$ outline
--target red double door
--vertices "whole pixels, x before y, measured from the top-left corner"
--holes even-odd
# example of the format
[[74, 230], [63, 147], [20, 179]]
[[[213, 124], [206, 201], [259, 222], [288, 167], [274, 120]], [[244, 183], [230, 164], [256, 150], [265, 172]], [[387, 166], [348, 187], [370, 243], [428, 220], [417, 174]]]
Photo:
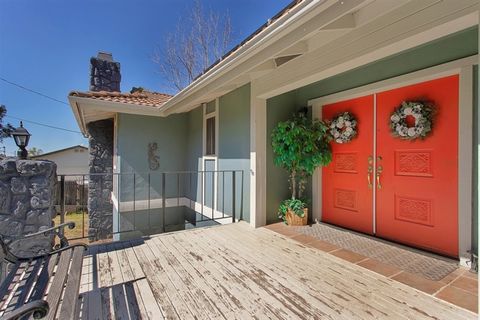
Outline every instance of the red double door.
[[[458, 103], [459, 99], [458, 76], [451, 76], [322, 106], [322, 119], [331, 119], [341, 112], [349, 111], [358, 119], [357, 136], [348, 143], [340, 144], [332, 142], [333, 161], [322, 170], [322, 220], [340, 226], [453, 257], [458, 257]], [[431, 134], [423, 140], [404, 140], [396, 138], [391, 134], [389, 126], [391, 113], [404, 101], [419, 101], [433, 101], [436, 110]]]

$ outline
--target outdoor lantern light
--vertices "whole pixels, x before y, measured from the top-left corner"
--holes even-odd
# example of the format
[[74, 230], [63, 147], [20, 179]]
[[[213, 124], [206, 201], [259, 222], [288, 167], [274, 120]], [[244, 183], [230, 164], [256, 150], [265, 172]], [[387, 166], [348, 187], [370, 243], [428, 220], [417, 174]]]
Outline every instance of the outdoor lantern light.
[[20, 125], [20, 127], [16, 128], [12, 133], [13, 136], [16, 144], [19, 148], [20, 149], [17, 153], [18, 157], [21, 159], [26, 159], [28, 155], [26, 148], [28, 144], [30, 136], [31, 136], [29, 132], [23, 127], [23, 123], [21, 120]]

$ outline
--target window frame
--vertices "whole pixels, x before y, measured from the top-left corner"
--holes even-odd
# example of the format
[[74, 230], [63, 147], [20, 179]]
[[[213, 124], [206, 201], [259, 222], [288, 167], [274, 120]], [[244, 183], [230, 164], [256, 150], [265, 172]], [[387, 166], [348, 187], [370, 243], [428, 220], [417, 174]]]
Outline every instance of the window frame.
[[[216, 160], [218, 156], [218, 126], [219, 122], [218, 111], [218, 98], [213, 101], [215, 101], [215, 109], [213, 112], [207, 113], [207, 103], [202, 103], [203, 113], [203, 135], [202, 139], [203, 149], [202, 154], [205, 159], [211, 159]], [[212, 119], [210, 118], [214, 118], [214, 128], [215, 132], [214, 143], [214, 153], [210, 154], [207, 154], [207, 120]]]

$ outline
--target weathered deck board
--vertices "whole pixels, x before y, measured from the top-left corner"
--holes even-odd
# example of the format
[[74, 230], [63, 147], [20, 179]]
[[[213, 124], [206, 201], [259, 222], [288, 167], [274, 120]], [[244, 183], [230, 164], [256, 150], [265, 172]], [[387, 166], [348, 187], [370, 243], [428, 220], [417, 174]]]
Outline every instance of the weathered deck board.
[[[193, 318], [191, 313], [178, 296], [178, 293], [166, 276], [163, 270], [158, 268], [149, 258], [155, 258], [150, 250], [144, 249], [149, 246], [142, 244], [135, 247], [135, 253], [152, 289], [154, 295], [162, 310], [162, 313], [165, 318]], [[173, 304], [176, 300], [177, 304]]]
[[134, 283], [134, 290], [138, 302], [141, 298], [142, 304], [140, 307], [140, 315], [142, 319], [159, 319], [159, 320], [163, 319], [163, 315], [153, 294], [147, 280], [142, 278]]
[[[245, 289], [241, 294], [236, 296], [238, 300], [243, 300], [244, 296], [249, 301], [257, 301], [258, 306], [262, 308], [253, 312], [255, 316], [266, 315], [272, 318], [288, 319], [302, 317], [313, 317], [317, 315], [327, 318], [331, 318], [325, 310], [315, 308], [310, 308], [311, 305], [297, 304], [297, 299], [293, 299], [287, 292], [287, 288], [283, 287], [277, 281], [272, 285], [266, 283], [259, 278], [255, 272], [256, 268], [250, 261], [246, 261], [240, 254], [226, 259], [223, 252], [210, 251], [218, 246], [209, 246], [209, 241], [199, 238], [197, 241], [199, 248], [208, 248], [208, 252], [203, 251], [202, 258], [212, 260], [219, 264], [226, 273], [229, 281], [236, 283]], [[174, 239], [180, 240], [181, 238], [187, 246], [188, 244], [188, 239], [186, 234], [175, 235]], [[253, 307], [247, 304], [246, 306], [247, 310]]]
[[[188, 240], [183, 239], [184, 234], [177, 234], [172, 241], [178, 241], [190, 249], [190, 253], [195, 255], [208, 263], [213, 272], [210, 276], [215, 277], [219, 277], [230, 292], [230, 296], [240, 302], [242, 307], [250, 314], [249, 318], [253, 317], [280, 318], [280, 319], [287, 318], [286, 313], [276, 299], [263, 290], [258, 286], [254, 284], [252, 280], [245, 276], [242, 271], [224, 264], [221, 260], [216, 257], [213, 252], [209, 250], [209, 244], [198, 243], [195, 251]], [[256, 303], [251, 303], [253, 301]]]
[[[359, 299], [363, 302], [377, 302], [383, 307], [384, 311], [394, 311], [409, 318], [418, 318], [420, 313], [425, 312], [440, 317], [462, 318], [462, 312], [457, 308], [448, 304], [443, 308], [439, 310], [436, 304], [431, 303], [432, 297], [390, 279], [384, 278], [375, 273], [351, 265], [342, 260], [314, 249], [306, 248], [266, 229], [259, 229], [257, 235], [251, 240], [262, 246], [260, 249], [276, 252], [275, 257], [281, 257], [276, 261], [279, 265], [293, 255], [284, 252], [285, 248], [298, 255], [293, 262], [298, 261], [292, 270], [299, 270], [302, 266], [311, 270], [306, 281], [316, 284], [326, 278], [336, 287], [341, 288], [344, 294], [354, 295], [360, 293]], [[327, 268], [321, 268], [315, 255], [325, 256], [329, 263]], [[321, 285], [322, 290], [329, 286]], [[224, 232], [230, 230], [221, 230], [220, 234]], [[301, 246], [305, 250], [297, 250]]]
[[[334, 269], [324, 268], [317, 263], [310, 265], [307, 258], [303, 259], [297, 253], [294, 247], [295, 256], [283, 251], [289, 247], [282, 243], [278, 251], [277, 248], [277, 240], [265, 246], [260, 237], [253, 239], [253, 243], [247, 241], [248, 237], [244, 237], [245, 242], [241, 245], [255, 247], [259, 250], [263, 251], [268, 250], [275, 255], [269, 259], [257, 259], [257, 267], [263, 272], [271, 274], [278, 274], [277, 281], [286, 281], [285, 286], [291, 288], [295, 288], [306, 291], [303, 297], [312, 296], [320, 300], [315, 303], [320, 302], [329, 305], [341, 314], [348, 314], [348, 318], [367, 318], [371, 317], [406, 318], [402, 311], [397, 313], [394, 305], [390, 305], [388, 309], [378, 303], [382, 296], [372, 297], [367, 293], [368, 289], [360, 284], [358, 279], [350, 279], [350, 274], [346, 273], [342, 266]], [[224, 235], [222, 231], [212, 236], [220, 241]], [[341, 281], [347, 277], [349, 286], [345, 287]], [[241, 250], [243, 248], [233, 245], [235, 250]], [[290, 243], [288, 244], [298, 248], [298, 244]], [[310, 283], [313, 277], [316, 280], [314, 284]], [[251, 260], [255, 261], [255, 256], [250, 256]], [[244, 252], [243, 255], [248, 255], [248, 252]], [[289, 270], [287, 273], [282, 270]]]
[[[96, 253], [98, 264], [98, 282], [100, 287], [111, 287], [113, 284], [111, 272], [110, 260], [107, 249], [106, 245], [99, 245], [97, 255]], [[114, 247], [110, 247], [111, 250], [114, 250]]]
[[224, 315], [218, 310], [214, 300], [211, 300], [204, 290], [204, 283], [198, 282], [195, 280], [199, 278], [187, 272], [189, 265], [185, 263], [182, 264], [176, 256], [181, 256], [177, 254], [172, 254], [161, 242], [153, 240], [149, 242], [153, 251], [160, 256], [166, 256], [164, 262], [173, 269], [173, 273], [177, 274], [176, 280], [183, 293], [191, 298], [193, 303], [197, 307], [201, 317], [204, 318], [221, 319], [225, 319]]
[[177, 258], [184, 262], [183, 264], [186, 271], [190, 273], [198, 285], [202, 287], [208, 297], [216, 302], [216, 304], [219, 309], [227, 319], [240, 319], [248, 317], [249, 314], [242, 308], [237, 305], [233, 299], [224, 299], [225, 296], [232, 298], [231, 293], [222, 285], [222, 281], [213, 276], [212, 275], [212, 270], [207, 269], [204, 263], [201, 263], [198, 256], [190, 252], [180, 243], [171, 237], [158, 237], [154, 239], [163, 243], [166, 248], [176, 255]]
[[324, 319], [477, 319], [476, 315], [417, 290], [321, 251], [306, 247], [283, 236], [266, 229], [253, 229], [244, 223], [170, 233], [140, 240], [121, 242], [100, 246], [85, 257], [88, 267], [84, 268], [82, 281], [83, 305], [82, 313], [88, 315], [88, 319], [207, 319], [286, 319], [301, 318]]

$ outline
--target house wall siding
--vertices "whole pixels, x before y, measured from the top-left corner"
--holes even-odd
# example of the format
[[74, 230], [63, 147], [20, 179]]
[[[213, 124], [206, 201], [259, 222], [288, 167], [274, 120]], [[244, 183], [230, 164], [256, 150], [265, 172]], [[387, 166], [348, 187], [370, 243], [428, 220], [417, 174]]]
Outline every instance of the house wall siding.
[[[238, 218], [249, 221], [249, 190], [250, 182], [249, 178], [250, 158], [250, 83], [219, 97], [218, 108], [218, 125], [217, 166], [218, 170], [243, 170], [243, 187], [241, 183], [242, 173], [236, 173], [236, 213]], [[187, 113], [187, 153], [186, 160], [187, 170], [198, 171], [202, 169], [203, 144], [203, 105]], [[228, 214], [232, 213], [232, 173], [226, 173], [217, 175], [217, 209]], [[192, 188], [186, 192], [190, 198], [200, 203], [201, 191], [198, 187], [201, 182], [200, 178], [192, 178]], [[206, 204], [211, 205], [211, 178], [206, 175]], [[207, 105], [207, 110], [214, 110], [216, 101], [209, 101]], [[213, 169], [209, 164], [208, 170]], [[243, 199], [240, 199], [243, 191]]]
[[[236, 217], [250, 222], [250, 195], [249, 191], [250, 185], [250, 176], [249, 176], [250, 164], [250, 84], [247, 84], [219, 98], [219, 130], [218, 153], [218, 170], [243, 170], [243, 187], [242, 184], [242, 173], [236, 173], [236, 210], [235, 208]], [[225, 177], [225, 191], [223, 195], [223, 178], [220, 174], [219, 181], [219, 198], [218, 205], [220, 209], [224, 206], [226, 212], [231, 212], [232, 208], [232, 177], [227, 174]], [[241, 198], [243, 192], [243, 200]]]
[[45, 155], [36, 156], [35, 159], [49, 160], [55, 162], [57, 166], [57, 175], [75, 175], [88, 174], [89, 170], [89, 153], [88, 149], [78, 147], [73, 149], [69, 149], [61, 152], [57, 152]]
[[[478, 28], [471, 28], [400, 53], [375, 62], [301, 88], [267, 100], [267, 135], [268, 139], [274, 126], [280, 121], [287, 119], [297, 108], [306, 107], [308, 100], [332, 94], [415, 71], [473, 55], [478, 52]], [[268, 140], [267, 156], [267, 224], [278, 220], [276, 212], [281, 201], [289, 195], [286, 172], [274, 166], [270, 142]], [[311, 182], [308, 187], [311, 195]]]
[[[118, 118], [117, 139], [117, 152], [120, 164], [120, 173], [122, 173], [121, 187], [122, 191], [121, 196], [121, 201], [133, 201], [133, 173], [135, 173], [135, 183], [136, 187], [135, 194], [135, 199], [148, 199], [148, 173], [150, 173], [150, 183], [151, 187], [150, 194], [151, 198], [159, 197], [162, 193], [161, 186], [161, 180], [159, 174], [164, 171], [184, 171], [186, 167], [187, 123], [187, 114], [176, 114], [165, 118], [142, 116], [126, 114], [119, 114]], [[159, 158], [159, 168], [155, 170], [149, 170], [148, 145], [154, 142], [159, 146], [155, 153]], [[168, 180], [176, 180], [176, 177], [167, 176], [166, 191], [173, 197], [176, 192], [176, 185]]]

